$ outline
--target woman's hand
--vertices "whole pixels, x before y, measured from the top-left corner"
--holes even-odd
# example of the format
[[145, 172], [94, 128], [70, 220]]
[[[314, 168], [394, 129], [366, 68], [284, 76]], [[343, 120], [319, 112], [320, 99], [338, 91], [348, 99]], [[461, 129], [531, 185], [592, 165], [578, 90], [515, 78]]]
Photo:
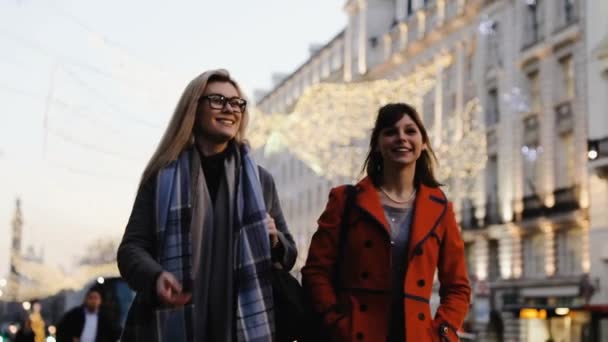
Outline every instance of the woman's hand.
[[274, 248], [278, 245], [279, 241], [278, 235], [278, 231], [276, 227], [274, 219], [267, 212], [268, 229], [271, 243], [271, 247]]
[[174, 277], [171, 273], [163, 271], [159, 276], [156, 283], [156, 289], [159, 300], [164, 304], [177, 307], [185, 305], [191, 299], [192, 295], [189, 293], [182, 293], [182, 287], [178, 280]]

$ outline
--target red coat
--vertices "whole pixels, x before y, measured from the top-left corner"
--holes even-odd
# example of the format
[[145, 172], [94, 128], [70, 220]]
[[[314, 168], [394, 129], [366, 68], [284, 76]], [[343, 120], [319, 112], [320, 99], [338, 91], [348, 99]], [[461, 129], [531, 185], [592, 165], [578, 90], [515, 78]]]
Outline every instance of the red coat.
[[[337, 294], [331, 282], [337, 251], [337, 243], [345, 196], [344, 186], [332, 189], [326, 208], [318, 221], [319, 227], [312, 239], [306, 264], [302, 271], [304, 288], [311, 296], [316, 310], [323, 313], [324, 324], [333, 330], [333, 341], [386, 341], [389, 321], [391, 276], [391, 246], [390, 229], [377, 191], [368, 177], [357, 184], [357, 196], [356, 203], [350, 214], [350, 227], [344, 249], [345, 256], [340, 275], [344, 290]], [[464, 254], [464, 244], [457, 225], [451, 204], [440, 189], [421, 186], [418, 190], [408, 245], [408, 251], [407, 268], [404, 284], [404, 304], [406, 341], [414, 342], [433, 341], [458, 341], [456, 332], [461, 326], [469, 307], [471, 290], [468, 279]], [[433, 320], [429, 303], [436, 268], [440, 285], [441, 303]]]

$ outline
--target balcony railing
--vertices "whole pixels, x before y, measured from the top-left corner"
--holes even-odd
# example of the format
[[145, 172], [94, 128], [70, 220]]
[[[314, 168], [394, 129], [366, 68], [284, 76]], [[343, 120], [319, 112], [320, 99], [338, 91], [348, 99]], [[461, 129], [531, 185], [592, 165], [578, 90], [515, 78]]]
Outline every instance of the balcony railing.
[[554, 193], [555, 205], [549, 210], [554, 213], [569, 211], [575, 210], [579, 208], [579, 202], [577, 197], [579, 186], [570, 186], [572, 187], [563, 188], [555, 190]]
[[527, 219], [542, 216], [545, 214], [545, 208], [538, 195], [534, 194], [532, 195], [528, 195], [523, 198], [523, 206], [524, 206], [522, 214], [522, 219]]
[[572, 186], [570, 187], [557, 189], [553, 191], [554, 201], [554, 205], [550, 207], [545, 206], [538, 195], [530, 195], [523, 198], [524, 209], [522, 213], [522, 219], [529, 219], [544, 216], [548, 216], [575, 210], [580, 208], [578, 197], [580, 186]]

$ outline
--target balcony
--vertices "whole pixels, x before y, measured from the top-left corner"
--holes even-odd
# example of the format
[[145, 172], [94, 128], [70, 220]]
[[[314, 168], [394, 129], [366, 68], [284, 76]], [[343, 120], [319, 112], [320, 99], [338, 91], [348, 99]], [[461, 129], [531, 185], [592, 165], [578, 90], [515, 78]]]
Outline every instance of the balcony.
[[536, 194], [527, 196], [523, 198], [524, 209], [522, 213], [522, 219], [531, 219], [545, 216], [549, 216], [572, 211], [576, 210], [580, 208], [578, 197], [580, 186], [570, 186], [572, 187], [562, 188], [554, 190], [553, 195], [555, 201], [553, 207], [546, 207], [541, 201], [540, 197]]
[[522, 214], [522, 219], [529, 219], [544, 216], [546, 212], [546, 209], [544, 205], [541, 201], [539, 195], [534, 194], [523, 197], [523, 204], [524, 208]]
[[575, 210], [579, 208], [579, 203], [577, 195], [579, 191], [580, 186], [573, 186], [565, 188], [557, 189], [554, 192], [554, 196], [555, 202], [554, 206], [550, 209], [550, 213], [558, 213], [571, 211]]

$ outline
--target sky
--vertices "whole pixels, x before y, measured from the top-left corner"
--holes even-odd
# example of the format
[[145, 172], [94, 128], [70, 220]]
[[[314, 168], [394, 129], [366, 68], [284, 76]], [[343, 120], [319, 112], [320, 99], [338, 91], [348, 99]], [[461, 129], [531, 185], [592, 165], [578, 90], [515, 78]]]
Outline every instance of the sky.
[[86, 254], [86, 247], [97, 239], [120, 239], [130, 213], [140, 175], [159, 140], [181, 93], [188, 82], [204, 70], [223, 67], [229, 70], [250, 96], [255, 89], [270, 89], [272, 73], [293, 71], [308, 58], [310, 45], [327, 42], [344, 27], [346, 20], [343, 10], [344, 0], [231, 0], [211, 1], [107, 0], [103, 1], [51, 0], [0, 0], [0, 278], [8, 273], [11, 226], [16, 198], [20, 198], [24, 220], [22, 250], [32, 246], [38, 251], [43, 250], [45, 262], [70, 268], [78, 256]]

